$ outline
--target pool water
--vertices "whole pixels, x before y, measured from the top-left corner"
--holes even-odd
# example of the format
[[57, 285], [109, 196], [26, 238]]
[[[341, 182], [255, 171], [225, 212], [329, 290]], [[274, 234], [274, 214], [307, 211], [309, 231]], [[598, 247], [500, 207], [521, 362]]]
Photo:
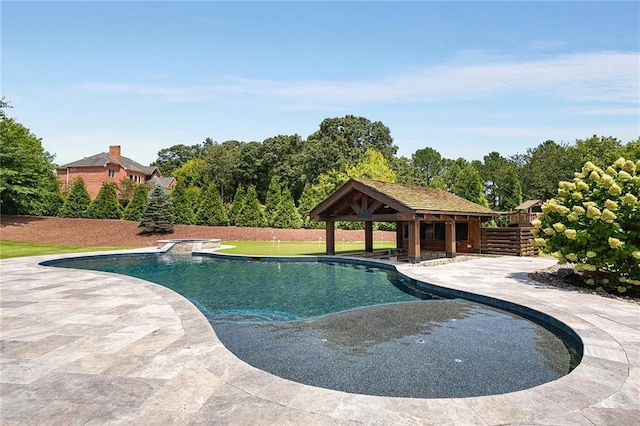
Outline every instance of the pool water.
[[60, 263], [56, 266], [112, 272], [144, 279], [168, 287], [189, 299], [212, 321], [227, 321], [242, 322], [304, 319], [371, 305], [436, 298], [430, 294], [408, 286], [397, 272], [346, 263], [322, 262], [313, 261], [305, 262], [246, 261], [181, 255], [126, 256], [115, 259], [102, 257], [86, 258]]
[[497, 394], [525, 389], [556, 379], [570, 372], [579, 360], [574, 343], [564, 340], [544, 327], [515, 314], [463, 299], [447, 299], [430, 293], [423, 287], [395, 271], [359, 264], [318, 261], [263, 261], [229, 260], [197, 256], [140, 255], [136, 256], [80, 258], [54, 262], [56, 266], [112, 272], [141, 278], [170, 288], [192, 301], [208, 318], [220, 340], [239, 358], [258, 368], [300, 383], [355, 393], [388, 396], [433, 398], [464, 397]]

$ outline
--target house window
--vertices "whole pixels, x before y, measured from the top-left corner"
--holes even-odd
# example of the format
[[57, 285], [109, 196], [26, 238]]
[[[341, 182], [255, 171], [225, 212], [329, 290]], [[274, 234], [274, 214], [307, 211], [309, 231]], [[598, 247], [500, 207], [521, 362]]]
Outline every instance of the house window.
[[108, 176], [111, 178], [115, 178], [116, 174], [117, 173], [113, 170], [109, 169], [108, 172]]
[[129, 178], [135, 182], [140, 182], [140, 177], [136, 175], [131, 174], [130, 173]]
[[445, 228], [444, 223], [421, 223], [421, 240], [438, 240], [445, 241]]
[[468, 222], [463, 222], [465, 223], [457, 223], [455, 224], [456, 234], [456, 241], [468, 241], [469, 239], [469, 226]]

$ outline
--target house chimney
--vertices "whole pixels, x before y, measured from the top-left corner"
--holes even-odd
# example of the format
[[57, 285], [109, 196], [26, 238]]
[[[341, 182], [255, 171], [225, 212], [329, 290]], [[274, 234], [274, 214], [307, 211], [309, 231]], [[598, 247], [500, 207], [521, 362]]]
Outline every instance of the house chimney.
[[109, 148], [109, 156], [119, 162], [121, 161], [121, 146], [117, 145], [111, 145]]

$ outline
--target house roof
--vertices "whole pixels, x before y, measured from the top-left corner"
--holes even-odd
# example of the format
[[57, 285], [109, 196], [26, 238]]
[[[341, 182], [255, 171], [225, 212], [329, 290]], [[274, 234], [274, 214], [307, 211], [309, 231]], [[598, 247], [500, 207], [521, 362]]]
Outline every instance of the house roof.
[[160, 173], [157, 167], [145, 166], [127, 157], [121, 156], [120, 162], [112, 157], [106, 152], [101, 153], [59, 166], [58, 169], [62, 169], [70, 167], [105, 167], [108, 163], [119, 165], [127, 170], [142, 172], [148, 175], [153, 175], [156, 170], [159, 175]]
[[541, 200], [536, 200], [528, 200], [524, 202], [516, 207], [515, 206], [515, 210], [526, 210], [537, 205], [540, 205], [544, 202]]
[[157, 183], [160, 184], [161, 187], [165, 188], [169, 188], [172, 183], [177, 180], [173, 177], [162, 177], [154, 176], [153, 178], [149, 179], [148, 183], [154, 185]]
[[490, 209], [443, 190], [438, 189], [377, 181], [359, 178], [352, 178], [313, 209], [310, 214], [314, 219], [328, 215], [345, 215], [345, 209], [363, 194], [378, 201], [379, 205], [374, 213], [379, 214], [393, 210], [400, 213], [421, 214], [458, 214], [491, 217], [497, 214]]

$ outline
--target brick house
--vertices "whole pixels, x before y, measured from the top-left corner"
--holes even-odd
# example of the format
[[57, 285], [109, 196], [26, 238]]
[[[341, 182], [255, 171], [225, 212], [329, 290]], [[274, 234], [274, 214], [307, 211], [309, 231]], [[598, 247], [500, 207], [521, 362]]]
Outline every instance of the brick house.
[[117, 145], [109, 146], [109, 152], [104, 152], [59, 166], [56, 171], [63, 191], [69, 188], [75, 178], [80, 176], [84, 181], [91, 198], [95, 198], [104, 182], [112, 182], [117, 184], [123, 179], [130, 179], [138, 183], [160, 184], [167, 189], [173, 188], [177, 182], [171, 177], [163, 177], [157, 167], [143, 165], [131, 159], [121, 155], [121, 147]]

